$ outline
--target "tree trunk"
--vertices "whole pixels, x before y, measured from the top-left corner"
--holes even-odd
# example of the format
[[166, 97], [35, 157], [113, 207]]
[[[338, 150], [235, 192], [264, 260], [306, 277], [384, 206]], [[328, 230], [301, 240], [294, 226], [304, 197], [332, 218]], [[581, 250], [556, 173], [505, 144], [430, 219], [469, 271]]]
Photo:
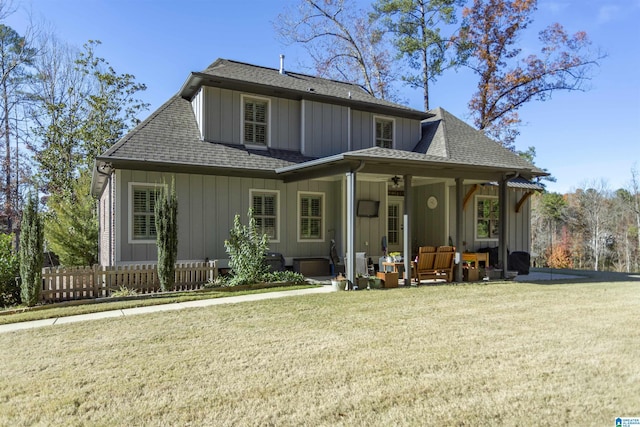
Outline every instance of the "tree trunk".
[[11, 198], [12, 200], [11, 173], [11, 158], [10, 129], [9, 114], [10, 110], [9, 105], [7, 83], [5, 79], [2, 83], [3, 118], [3, 124], [5, 144], [5, 158], [4, 162], [5, 178], [5, 186], [4, 190], [5, 202], [5, 214], [7, 217], [7, 227], [10, 234], [13, 230], [13, 212]]

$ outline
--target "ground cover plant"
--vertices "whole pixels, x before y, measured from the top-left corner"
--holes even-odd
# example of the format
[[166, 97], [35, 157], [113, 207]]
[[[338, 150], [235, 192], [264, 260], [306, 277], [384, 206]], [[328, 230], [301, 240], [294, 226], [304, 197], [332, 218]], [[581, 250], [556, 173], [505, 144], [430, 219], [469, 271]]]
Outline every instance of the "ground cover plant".
[[592, 426], [613, 425], [615, 417], [640, 414], [640, 286], [640, 282], [623, 282], [552, 284], [493, 283], [486, 285], [452, 285], [373, 291], [343, 292], [110, 319], [0, 334], [0, 425], [297, 425], [569, 425]]

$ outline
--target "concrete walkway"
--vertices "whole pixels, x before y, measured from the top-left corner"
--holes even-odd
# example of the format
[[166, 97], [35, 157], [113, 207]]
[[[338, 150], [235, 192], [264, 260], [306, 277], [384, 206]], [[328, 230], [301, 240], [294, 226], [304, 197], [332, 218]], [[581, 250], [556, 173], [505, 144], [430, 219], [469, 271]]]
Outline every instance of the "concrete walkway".
[[331, 286], [325, 285], [320, 287], [286, 291], [273, 292], [199, 300], [149, 306], [107, 311], [64, 317], [47, 319], [0, 325], [0, 333], [2, 333], [48, 326], [80, 322], [90, 320], [127, 316], [174, 310], [179, 310], [188, 308], [205, 307], [226, 304], [231, 304], [244, 302], [265, 300], [302, 295], [326, 293], [335, 291]]

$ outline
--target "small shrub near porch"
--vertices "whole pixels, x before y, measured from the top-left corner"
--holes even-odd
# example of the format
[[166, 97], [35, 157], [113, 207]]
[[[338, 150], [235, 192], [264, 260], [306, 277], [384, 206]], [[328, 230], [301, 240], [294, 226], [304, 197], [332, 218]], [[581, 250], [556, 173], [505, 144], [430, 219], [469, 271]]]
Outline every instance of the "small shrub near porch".
[[225, 242], [225, 248], [230, 258], [230, 264], [232, 275], [224, 284], [230, 286], [250, 285], [262, 282], [279, 282], [284, 281], [301, 285], [304, 281], [304, 277], [298, 273], [286, 271], [280, 272], [270, 272], [264, 256], [269, 251], [269, 239], [267, 235], [259, 232], [252, 209], [248, 209], [248, 225], [241, 224], [240, 215], [234, 216], [234, 225], [230, 232], [230, 237]]

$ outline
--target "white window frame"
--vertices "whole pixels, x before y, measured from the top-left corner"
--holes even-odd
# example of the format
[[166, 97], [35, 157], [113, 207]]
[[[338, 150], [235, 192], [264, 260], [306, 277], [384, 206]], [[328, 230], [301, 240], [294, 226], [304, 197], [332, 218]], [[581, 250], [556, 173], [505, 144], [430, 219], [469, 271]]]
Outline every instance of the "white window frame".
[[[500, 199], [496, 196], [486, 195], [476, 195], [474, 202], [474, 237], [476, 241], [492, 242], [496, 242], [499, 240], [499, 236], [494, 238], [489, 237], [489, 238], [482, 237], [482, 238], [478, 236], [478, 204], [480, 200], [496, 200]], [[498, 213], [499, 211], [499, 205], [498, 207]]]
[[[247, 147], [254, 149], [265, 149], [270, 146], [271, 136], [271, 99], [263, 97], [246, 94], [241, 94], [240, 111], [240, 142]], [[266, 140], [264, 145], [255, 143], [247, 143], [245, 140], [245, 109], [244, 105], [246, 100], [262, 101], [267, 103], [266, 122], [266, 134], [265, 136]]]
[[[297, 191], [297, 213], [296, 217], [297, 225], [297, 241], [300, 243], [321, 242], [325, 242], [325, 237], [326, 213], [325, 215], [326, 207], [326, 197], [324, 192], [302, 191]], [[315, 197], [317, 196], [321, 198], [321, 223], [320, 238], [302, 238], [301, 235], [301, 199], [308, 196]]]
[[[280, 217], [281, 219], [280, 210], [280, 190], [262, 189], [249, 189], [249, 206], [253, 209], [253, 200], [254, 194], [267, 194], [275, 196], [276, 204], [276, 213], [275, 211], [276, 223], [275, 225], [276, 229], [276, 236], [272, 238], [269, 238], [270, 243], [280, 243]], [[256, 216], [255, 211], [254, 213], [254, 219]]]
[[392, 123], [392, 135], [391, 148], [394, 149], [396, 148], [396, 119], [392, 117], [384, 116], [373, 116], [373, 147], [378, 147], [377, 142], [377, 127], [376, 125], [378, 121], [384, 121]]
[[149, 189], [158, 188], [167, 190], [167, 185], [165, 184], [138, 182], [128, 182], [128, 197], [129, 201], [128, 206], [128, 244], [155, 244], [157, 239], [136, 239], [134, 236], [134, 191], [139, 188]]

